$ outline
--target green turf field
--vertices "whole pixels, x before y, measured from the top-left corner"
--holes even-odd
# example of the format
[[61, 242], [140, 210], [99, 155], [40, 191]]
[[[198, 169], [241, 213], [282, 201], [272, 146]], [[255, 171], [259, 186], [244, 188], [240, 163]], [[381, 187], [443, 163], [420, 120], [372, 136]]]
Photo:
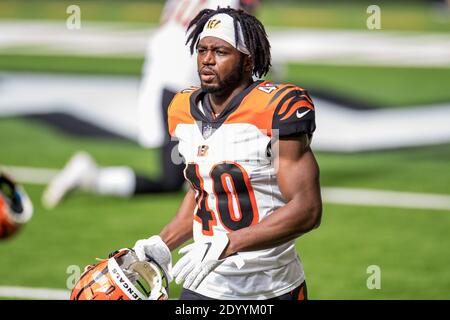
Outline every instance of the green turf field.
[[[447, 253], [450, 243], [450, 211], [410, 209], [325, 204], [321, 227], [298, 240], [297, 247], [304, 263], [310, 299], [450, 299], [450, 257]], [[45, 210], [39, 202], [44, 186], [25, 185], [35, 205], [35, 214], [30, 223], [14, 238], [0, 242], [0, 286], [21, 286], [66, 289], [67, 268], [72, 265], [84, 266], [116, 249], [133, 245], [136, 240], [157, 233], [171, 219], [184, 193], [143, 196], [131, 199], [98, 196], [76, 192], [53, 211]], [[401, 107], [450, 101], [450, 68], [425, 68], [303, 64], [291, 64], [287, 67], [284, 81], [358, 99], [382, 107]], [[435, 146], [386, 151], [343, 154], [316, 152], [321, 171], [321, 184], [326, 187], [347, 187], [431, 193], [450, 195], [450, 144]], [[41, 168], [61, 168], [75, 151], [86, 150], [102, 165], [128, 165], [148, 175], [158, 175], [158, 151], [144, 150], [132, 142], [102, 139], [85, 139], [68, 136], [37, 122], [15, 118], [0, 118], [0, 164]], [[295, 2], [265, 1], [258, 14], [266, 25], [274, 26], [345, 29], [364, 29], [368, 2], [362, 1], [354, 3], [330, 1], [320, 7], [312, 1]], [[121, 75], [139, 76], [143, 58], [65, 57], [37, 55], [24, 50], [24, 55], [9, 54], [5, 50], [0, 55], [0, 71], [44, 72]], [[157, 25], [162, 6], [160, 1], [93, 1], [81, 0], [82, 18], [91, 21], [127, 22], [137, 26]], [[382, 30], [404, 30], [450, 32], [450, 22], [432, 12], [425, 2], [383, 1], [382, 6]], [[72, 1], [45, 0], [37, 2], [28, 0], [1, 0], [0, 5], [0, 19], [39, 19], [66, 20], [65, 9]], [[377, 265], [381, 270], [381, 290], [369, 290], [366, 285], [368, 266]], [[171, 284], [171, 298], [178, 298], [180, 286]]]
[[[450, 276], [448, 272], [449, 257], [444, 253], [450, 244], [450, 237], [447, 231], [450, 226], [450, 212], [335, 205], [325, 205], [322, 227], [298, 240], [298, 249], [305, 263], [311, 299], [416, 299], [449, 298]], [[69, 275], [65, 272], [69, 265], [85, 265], [119, 247], [132, 246], [135, 240], [158, 232], [170, 219], [182, 197], [182, 193], [139, 197], [132, 200], [96, 196], [78, 192], [64, 202], [55, 211], [47, 211], [41, 207], [39, 200], [44, 187], [26, 185], [36, 207], [34, 218], [16, 238], [0, 243], [0, 255], [4, 257], [0, 271], [0, 285], [13, 285], [37, 287], [64, 288]], [[449, 194], [450, 168], [450, 145], [415, 149], [343, 155], [318, 152], [323, 186], [345, 186]], [[80, 149], [88, 151], [103, 165], [130, 165], [139, 170], [153, 175], [157, 174], [156, 152], [146, 151], [131, 143], [117, 141], [84, 139], [69, 137], [40, 124], [18, 119], [0, 119], [0, 144], [2, 148], [2, 164], [36, 167], [61, 167], [73, 152]], [[371, 265], [379, 265], [382, 275], [382, 290], [368, 290], [366, 268]], [[172, 298], [178, 296], [181, 287], [172, 284]]]

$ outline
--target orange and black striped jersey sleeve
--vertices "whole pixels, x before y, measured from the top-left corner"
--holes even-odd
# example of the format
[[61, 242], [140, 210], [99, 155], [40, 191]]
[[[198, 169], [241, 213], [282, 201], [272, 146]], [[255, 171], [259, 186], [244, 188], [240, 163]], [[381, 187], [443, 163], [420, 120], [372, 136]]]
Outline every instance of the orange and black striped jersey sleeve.
[[198, 87], [192, 87], [181, 91], [175, 95], [170, 104], [168, 108], [168, 129], [170, 136], [174, 136], [177, 125], [182, 124], [191, 124], [195, 122], [195, 120], [191, 114], [190, 109], [190, 100], [192, 93], [199, 89]]
[[279, 87], [271, 99], [271, 104], [274, 109], [272, 123], [272, 129], [279, 129], [279, 136], [282, 137], [293, 136], [303, 134], [312, 135], [316, 127], [315, 122], [315, 111], [313, 102], [307, 91], [304, 89], [294, 85], [284, 85]]

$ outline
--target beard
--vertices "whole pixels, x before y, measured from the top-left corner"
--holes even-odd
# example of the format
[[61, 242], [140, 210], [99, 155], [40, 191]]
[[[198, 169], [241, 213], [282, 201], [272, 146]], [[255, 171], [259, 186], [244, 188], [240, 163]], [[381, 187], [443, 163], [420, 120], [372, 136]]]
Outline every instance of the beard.
[[[218, 80], [218, 84], [206, 84], [201, 81], [201, 87], [204, 92], [220, 96], [224, 96], [233, 91], [242, 81], [244, 73], [244, 65], [242, 57], [241, 57], [235, 67], [230, 73], [226, 75], [224, 79], [220, 79], [216, 73], [216, 77]], [[199, 75], [200, 77], [200, 72]]]

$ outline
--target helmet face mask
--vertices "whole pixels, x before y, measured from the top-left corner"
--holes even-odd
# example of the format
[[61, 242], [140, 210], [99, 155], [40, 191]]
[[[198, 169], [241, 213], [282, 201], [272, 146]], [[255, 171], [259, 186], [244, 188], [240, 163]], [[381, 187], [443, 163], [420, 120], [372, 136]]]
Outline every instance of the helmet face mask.
[[33, 209], [31, 201], [23, 188], [14, 183], [13, 180], [5, 175], [0, 173], [0, 239], [9, 237], [15, 234], [19, 230], [21, 226], [27, 223], [32, 218]]
[[143, 261], [139, 261], [134, 263], [130, 266], [130, 274], [128, 277], [132, 282], [137, 284], [137, 287], [141, 289], [144, 294], [146, 295], [149, 300], [159, 300], [163, 296], [168, 296], [167, 290], [165, 288], [163, 283], [165, 278], [161, 269], [156, 265], [152, 262]]
[[91, 266], [83, 273], [71, 294], [71, 300], [164, 300], [168, 299], [168, 281], [164, 281], [165, 275], [161, 268], [153, 262], [139, 261], [134, 251], [127, 249], [123, 249], [113, 254], [109, 259], [103, 260], [95, 265]]

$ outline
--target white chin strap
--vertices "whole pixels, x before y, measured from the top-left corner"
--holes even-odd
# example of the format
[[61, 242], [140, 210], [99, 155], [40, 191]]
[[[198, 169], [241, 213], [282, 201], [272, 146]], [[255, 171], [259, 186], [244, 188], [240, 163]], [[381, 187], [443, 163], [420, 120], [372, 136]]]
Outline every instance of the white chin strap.
[[244, 42], [244, 38], [242, 30], [240, 23], [237, 24], [238, 28], [238, 36], [239, 40], [236, 44], [235, 34], [234, 21], [232, 17], [227, 14], [221, 13], [215, 15], [208, 20], [205, 25], [201, 34], [200, 33], [199, 41], [204, 38], [209, 36], [218, 38], [223, 40], [230, 44], [235, 48], [246, 55], [250, 55], [250, 53]]

